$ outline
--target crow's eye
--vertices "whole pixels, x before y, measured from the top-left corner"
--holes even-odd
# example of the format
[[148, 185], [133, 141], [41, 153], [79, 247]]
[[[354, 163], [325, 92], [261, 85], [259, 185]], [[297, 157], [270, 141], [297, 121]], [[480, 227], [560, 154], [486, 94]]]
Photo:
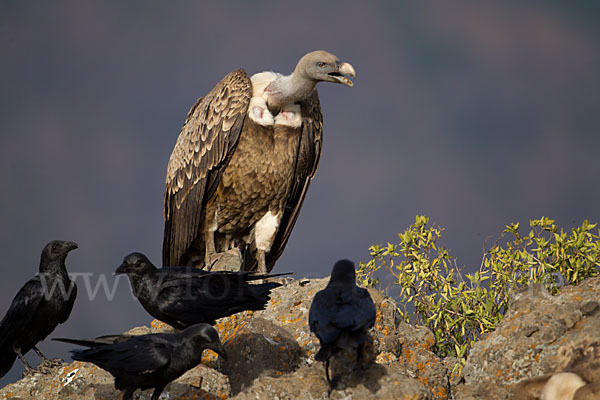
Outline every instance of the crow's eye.
[[56, 244], [52, 246], [52, 251], [56, 251], [58, 248], [58, 247]]

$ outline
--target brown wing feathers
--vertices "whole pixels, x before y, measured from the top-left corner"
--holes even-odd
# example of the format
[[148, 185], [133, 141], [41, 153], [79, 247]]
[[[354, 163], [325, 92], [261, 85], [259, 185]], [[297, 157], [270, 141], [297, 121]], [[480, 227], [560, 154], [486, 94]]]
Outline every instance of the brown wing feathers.
[[299, 144], [299, 150], [294, 173], [293, 185], [289, 194], [285, 210], [275, 239], [271, 249], [266, 258], [267, 270], [271, 271], [275, 263], [282, 253], [286, 245], [299, 214], [302, 204], [311, 181], [318, 167], [322, 143], [322, 130], [323, 122], [317, 89], [315, 89], [312, 95], [305, 101], [301, 103], [302, 123], [302, 137]]
[[189, 112], [170, 159], [167, 171], [164, 209], [165, 215], [165, 226], [163, 250], [163, 265], [180, 265], [182, 257], [200, 232], [203, 206], [214, 190], [219, 176], [226, 165], [237, 143], [252, 93], [252, 86], [248, 75], [242, 70], [235, 70], [223, 78], [204, 98], [200, 99]]

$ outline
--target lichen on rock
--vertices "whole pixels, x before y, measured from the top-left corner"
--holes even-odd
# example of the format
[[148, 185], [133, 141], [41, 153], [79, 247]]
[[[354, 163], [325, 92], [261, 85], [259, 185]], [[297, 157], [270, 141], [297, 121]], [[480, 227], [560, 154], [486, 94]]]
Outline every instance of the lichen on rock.
[[[434, 353], [435, 336], [426, 328], [410, 325], [398, 320], [395, 302], [375, 291], [370, 291], [377, 308], [377, 318], [365, 350], [365, 363], [361, 366], [356, 365], [355, 354], [340, 353], [332, 358], [331, 371], [336, 378], [335, 390], [330, 393], [322, 363], [313, 360], [320, 343], [308, 328], [308, 313], [313, 296], [328, 283], [326, 279], [293, 280], [274, 290], [267, 308], [262, 311], [240, 313], [217, 321], [216, 326], [230, 358], [223, 360], [206, 350], [203, 362], [166, 387], [161, 399], [318, 399], [509, 399], [528, 379], [578, 367], [573, 361], [589, 355], [589, 345], [597, 341], [600, 330], [600, 308], [598, 301], [600, 278], [588, 279], [576, 287], [564, 287], [554, 298], [536, 286], [515, 295], [504, 320], [497, 329], [475, 344], [460, 376], [451, 374], [457, 359], [442, 359]], [[33, 398], [86, 400], [119, 398], [119, 393], [114, 389], [112, 375], [91, 364], [75, 362], [56, 367], [47, 374], [32, 374], [0, 390], [0, 399], [28, 399]], [[591, 360], [580, 374], [587, 382], [600, 381], [597, 357]], [[154, 320], [150, 327], [140, 327], [130, 330], [129, 334], [142, 334], [173, 330], [167, 325]], [[148, 399], [151, 393], [136, 391], [135, 399]]]

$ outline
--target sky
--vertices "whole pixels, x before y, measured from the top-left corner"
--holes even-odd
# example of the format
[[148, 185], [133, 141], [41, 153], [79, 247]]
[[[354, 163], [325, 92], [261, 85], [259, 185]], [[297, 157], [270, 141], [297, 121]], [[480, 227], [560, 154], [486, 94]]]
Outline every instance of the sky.
[[[508, 223], [548, 216], [567, 230], [585, 220], [600, 222], [600, 4], [584, 1], [457, 1], [453, 2], [355, 1], [241, 1], [201, 2], [117, 1], [89, 2], [71, 1], [39, 2], [6, 0], [0, 3], [0, 224], [3, 276], [0, 294], [0, 315], [4, 314], [18, 289], [37, 272], [41, 250], [52, 239], [76, 240], [80, 248], [70, 254], [66, 263], [80, 290], [71, 318], [50, 336], [88, 337], [121, 332], [152, 320], [132, 297], [127, 281], [111, 276], [126, 254], [139, 250], [160, 266], [163, 226], [163, 193], [167, 162], [188, 109], [229, 71], [243, 67], [249, 74], [266, 70], [290, 73], [300, 57], [311, 50], [324, 49], [353, 65], [357, 73], [354, 88], [324, 83], [318, 85], [324, 120], [324, 141], [320, 164], [290, 240], [273, 272], [294, 272], [294, 277], [327, 277], [336, 259], [369, 260], [369, 245], [397, 241], [397, 233], [407, 228], [419, 213], [444, 228], [442, 243], [467, 271], [478, 267], [483, 253]], [[70, 346], [46, 340], [38, 347], [50, 357], [68, 358]], [[23, 369], [18, 361], [0, 386], [18, 379]], [[26, 358], [38, 363], [34, 353]]]

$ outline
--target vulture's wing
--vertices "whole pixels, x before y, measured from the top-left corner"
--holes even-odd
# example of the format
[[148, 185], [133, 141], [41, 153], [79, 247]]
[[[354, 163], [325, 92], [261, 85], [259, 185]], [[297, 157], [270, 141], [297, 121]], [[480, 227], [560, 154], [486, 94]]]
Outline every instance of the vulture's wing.
[[321, 153], [323, 120], [317, 90], [315, 89], [310, 97], [300, 104], [303, 118], [302, 127], [302, 132], [292, 185], [278, 231], [270, 252], [266, 256], [267, 271], [271, 271], [276, 261], [281, 255], [286, 245], [299, 214], [302, 204], [311, 181], [317, 169]]
[[236, 147], [252, 93], [252, 84], [245, 71], [238, 69], [225, 76], [206, 96], [197, 101], [188, 114], [170, 158], [167, 170], [164, 209], [165, 225], [163, 247], [163, 265], [181, 265], [180, 260], [193, 241], [201, 234], [199, 230], [202, 220], [202, 212], [207, 201], [216, 189], [222, 173]]

